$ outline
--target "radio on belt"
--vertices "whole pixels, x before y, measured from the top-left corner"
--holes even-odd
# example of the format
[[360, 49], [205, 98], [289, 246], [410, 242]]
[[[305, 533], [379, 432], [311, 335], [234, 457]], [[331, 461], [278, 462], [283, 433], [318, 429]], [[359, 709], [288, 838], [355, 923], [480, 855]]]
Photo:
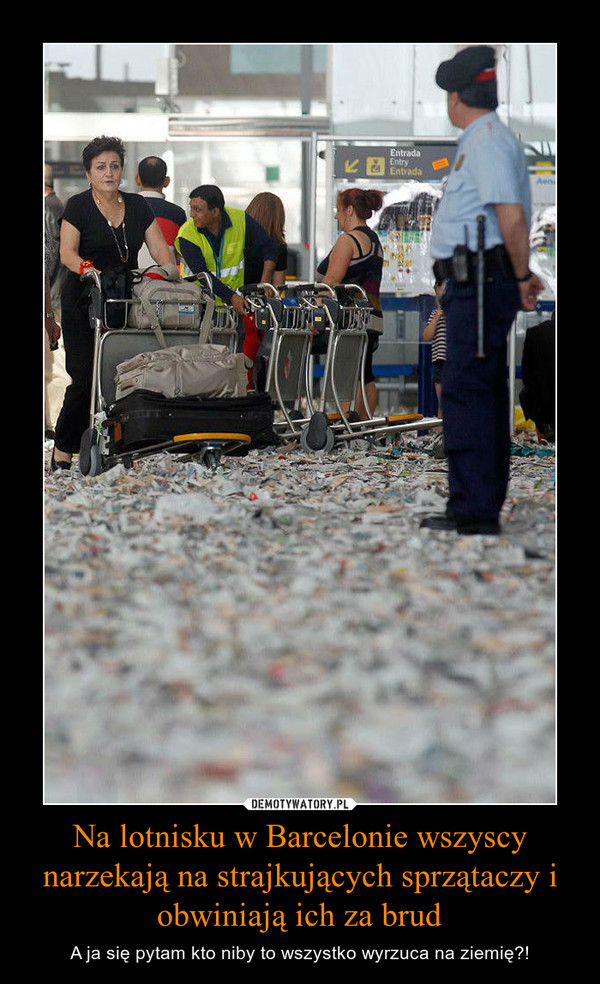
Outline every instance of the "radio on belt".
[[466, 224], [464, 227], [465, 239], [465, 243], [456, 247], [452, 256], [452, 270], [454, 279], [456, 283], [464, 284], [470, 281], [469, 257], [468, 242], [468, 230]]

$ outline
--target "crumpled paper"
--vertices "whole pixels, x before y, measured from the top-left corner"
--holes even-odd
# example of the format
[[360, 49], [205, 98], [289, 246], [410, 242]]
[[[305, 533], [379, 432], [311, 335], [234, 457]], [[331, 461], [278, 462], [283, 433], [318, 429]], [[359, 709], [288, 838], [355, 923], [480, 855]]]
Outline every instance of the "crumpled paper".
[[422, 516], [445, 508], [447, 463], [433, 454], [435, 437], [408, 433], [400, 443], [374, 446], [362, 441], [312, 457], [296, 445], [222, 459], [216, 472], [164, 453], [84, 479], [75, 468], [49, 474], [46, 483], [46, 801], [92, 803], [233, 803], [257, 796], [349, 796], [362, 803], [482, 803], [551, 802], [554, 798], [554, 458], [527, 454], [511, 456], [511, 481], [499, 537], [464, 537], [419, 529]]

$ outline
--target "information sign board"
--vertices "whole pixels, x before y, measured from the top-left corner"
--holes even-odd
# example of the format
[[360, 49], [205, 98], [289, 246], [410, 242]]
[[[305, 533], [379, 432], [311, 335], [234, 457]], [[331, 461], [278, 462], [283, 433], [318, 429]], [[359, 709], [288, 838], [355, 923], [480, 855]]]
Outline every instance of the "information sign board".
[[369, 179], [380, 181], [440, 181], [450, 173], [456, 150], [456, 143], [430, 143], [408, 142], [392, 146], [336, 145], [334, 159], [334, 176], [339, 179], [344, 178], [348, 180]]

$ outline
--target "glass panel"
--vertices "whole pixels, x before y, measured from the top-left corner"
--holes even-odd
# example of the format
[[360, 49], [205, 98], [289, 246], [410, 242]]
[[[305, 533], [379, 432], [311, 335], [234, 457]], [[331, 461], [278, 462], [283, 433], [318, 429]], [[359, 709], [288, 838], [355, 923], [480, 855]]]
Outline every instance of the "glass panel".
[[169, 45], [159, 43], [147, 44], [136, 43], [118, 44], [49, 43], [44, 46], [46, 96], [46, 110], [52, 112], [161, 112], [161, 105], [155, 90], [158, 61], [168, 55]]
[[[189, 217], [189, 194], [197, 185], [215, 183], [222, 189], [227, 205], [245, 209], [256, 194], [263, 191], [271, 191], [282, 199], [286, 215], [286, 240], [291, 247], [298, 251], [300, 265], [306, 262], [307, 253], [303, 241], [301, 210], [302, 191], [301, 170], [302, 145], [299, 139], [278, 140], [274, 138], [246, 138], [242, 140], [170, 143], [127, 143], [122, 189], [128, 192], [137, 192], [135, 177], [139, 161], [148, 155], [157, 155], [166, 160], [171, 183], [165, 190], [166, 197], [182, 207]], [[62, 201], [89, 188], [81, 163], [81, 155], [84, 144], [75, 142], [53, 142], [45, 147], [45, 161], [53, 166], [55, 191]], [[319, 203], [324, 202], [324, 174], [320, 174]]]
[[[82, 162], [82, 152], [87, 142], [63, 141], [54, 141], [45, 145], [45, 162], [52, 167], [53, 175], [54, 189], [59, 198], [64, 202], [71, 196], [87, 190], [89, 186]], [[172, 145], [165, 143], [138, 143], [125, 141], [126, 154], [121, 187], [123, 191], [136, 193], [138, 189], [135, 179], [138, 164], [145, 156], [155, 155], [163, 158], [167, 163], [169, 176], [174, 174]], [[174, 183], [166, 188], [166, 198], [179, 204], [178, 196], [174, 192]]]
[[[250, 73], [267, 74], [271, 73], [290, 74], [297, 74], [301, 72], [302, 62], [302, 46], [294, 44], [231, 44], [230, 49], [230, 64], [232, 73]], [[313, 60], [313, 71], [318, 72], [326, 72], [326, 45], [311, 45]]]
[[[270, 191], [282, 199], [286, 213], [286, 237], [289, 242], [299, 242], [301, 234], [301, 144], [299, 140], [253, 139], [193, 143], [189, 142], [170, 145], [174, 151], [177, 193], [176, 200], [189, 214], [189, 193], [199, 184], [217, 184], [223, 192], [227, 205], [245, 209], [252, 198], [261, 191]], [[276, 180], [268, 180], [276, 175]]]
[[[230, 99], [271, 100], [278, 102], [280, 107], [275, 112], [281, 113], [281, 103], [290, 102], [294, 104], [294, 112], [298, 114], [301, 95], [301, 45], [284, 44], [224, 45], [196, 45], [175, 45], [175, 56], [179, 64], [179, 86], [178, 101], [181, 105], [188, 96], [202, 101], [202, 110], [207, 101]], [[313, 71], [311, 78], [313, 99], [322, 101], [325, 97], [326, 45], [312, 45]]]
[[162, 43], [121, 43], [105, 44], [75, 43], [46, 43], [44, 50], [46, 66], [54, 71], [63, 70], [67, 78], [72, 78], [114, 81], [154, 82], [156, 75], [157, 59], [168, 55], [169, 45]]
[[[98, 44], [62, 42], [44, 44], [46, 107], [49, 112], [159, 112], [237, 115], [241, 101], [260, 103], [256, 116], [300, 114], [302, 97], [302, 44], [262, 44], [249, 45], [140, 43]], [[313, 71], [310, 80], [310, 98], [319, 104], [325, 100], [326, 45], [312, 45]]]

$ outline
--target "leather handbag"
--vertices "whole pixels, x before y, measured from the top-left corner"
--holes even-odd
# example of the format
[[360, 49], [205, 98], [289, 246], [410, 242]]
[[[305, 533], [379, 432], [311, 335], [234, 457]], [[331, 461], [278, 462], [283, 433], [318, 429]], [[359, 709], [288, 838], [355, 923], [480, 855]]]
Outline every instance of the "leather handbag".
[[[126, 325], [128, 313], [126, 308], [131, 305], [118, 302], [130, 300], [132, 291], [132, 272], [123, 266], [106, 266], [100, 274], [100, 282], [104, 322], [108, 329], [121, 329]], [[81, 290], [78, 307], [88, 310], [94, 282], [88, 278]]]

